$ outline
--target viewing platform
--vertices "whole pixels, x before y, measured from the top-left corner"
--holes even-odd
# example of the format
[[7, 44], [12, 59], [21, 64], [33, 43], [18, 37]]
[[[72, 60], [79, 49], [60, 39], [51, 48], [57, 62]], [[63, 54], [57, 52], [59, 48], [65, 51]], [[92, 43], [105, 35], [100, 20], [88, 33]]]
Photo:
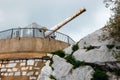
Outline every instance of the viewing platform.
[[46, 30], [46, 31], [42, 28], [15, 28], [11, 29], [3, 31], [0, 32], [0, 60], [8, 59], [12, 59], [25, 58], [25, 59], [30, 58], [40, 58], [44, 56], [46, 56], [47, 53], [53, 52], [57, 50], [61, 50], [74, 43], [74, 40], [68, 36], [64, 34], [59, 32], [55, 32], [50, 35], [47, 37], [45, 37], [45, 32], [49, 32], [51, 30]]

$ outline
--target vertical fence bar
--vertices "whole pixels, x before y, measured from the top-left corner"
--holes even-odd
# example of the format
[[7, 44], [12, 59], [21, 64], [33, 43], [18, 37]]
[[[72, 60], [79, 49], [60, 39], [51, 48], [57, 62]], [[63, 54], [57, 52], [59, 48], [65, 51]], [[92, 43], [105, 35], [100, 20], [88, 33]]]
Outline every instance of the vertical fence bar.
[[21, 29], [20, 27], [18, 31], [19, 33], [19, 40], [21, 38], [20, 34], [21, 36]]
[[45, 38], [45, 30], [43, 28], [43, 38]]
[[13, 36], [13, 29], [10, 30], [12, 30], [11, 35], [11, 39]]
[[67, 36], [68, 42], [68, 44], [70, 44], [69, 41], [69, 36]]
[[[26, 36], [26, 34], [24, 34], [24, 29], [25, 31], [29, 28], [15, 28], [17, 29], [13, 28], [12, 29], [3, 31], [0, 32], [2, 35], [3, 32], [10, 31], [10, 36], [9, 34], [10, 38], [14, 38], [12, 37], [17, 38], [17, 37], [20, 38]], [[54, 33], [50, 35], [53, 37], [50, 37], [56, 40], [59, 40], [65, 42], [69, 44], [73, 44], [75, 41], [69, 37], [69, 36], [59, 32], [54, 32]], [[38, 28], [32, 28], [31, 32], [32, 31], [33, 32], [30, 37], [37, 37], [36, 33], [36, 29]], [[44, 39], [46, 37], [44, 29], [42, 29], [43, 34], [42, 32], [42, 35]], [[49, 31], [51, 30], [46, 30]], [[15, 34], [14, 35], [14, 33], [15, 33]], [[28, 37], [29, 37], [29, 36], [28, 35]]]
[[34, 29], [36, 28], [33, 28], [33, 37], [35, 37], [35, 30]]

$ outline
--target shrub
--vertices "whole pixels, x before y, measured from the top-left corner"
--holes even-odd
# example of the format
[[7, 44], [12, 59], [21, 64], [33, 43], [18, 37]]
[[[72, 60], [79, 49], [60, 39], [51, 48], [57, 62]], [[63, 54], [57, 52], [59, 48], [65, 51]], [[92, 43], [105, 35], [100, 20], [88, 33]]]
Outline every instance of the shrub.
[[80, 66], [84, 66], [85, 64], [85, 62], [81, 61], [77, 61], [72, 65], [74, 65], [74, 69], [79, 67]]
[[50, 57], [48, 56], [43, 56], [42, 59], [46, 60], [50, 60]]
[[108, 80], [108, 76], [107, 76], [106, 72], [102, 71], [98, 69], [95, 69], [95, 71], [93, 75], [93, 78], [90, 80]]
[[52, 66], [53, 62], [53, 60], [51, 58], [49, 65], [50, 66]]
[[[105, 2], [107, 7], [112, 6], [112, 8], [111, 9], [114, 14], [115, 15], [110, 16], [112, 17], [110, 18], [108, 23], [107, 26], [110, 27], [109, 33], [110, 31], [110, 37], [114, 39], [115, 40], [120, 41], [120, 0], [104, 0], [104, 2]], [[111, 3], [112, 3], [112, 4], [111, 5]]]
[[116, 49], [120, 49], [120, 46], [116, 46]]
[[112, 45], [106, 45], [108, 49], [112, 49], [115, 45], [111, 44]]
[[97, 47], [90, 45], [86, 47], [83, 48], [86, 49], [88, 51]]
[[114, 58], [118, 60], [119, 62], [120, 58], [120, 51], [117, 51], [113, 50], [112, 54]]
[[63, 58], [65, 56], [65, 52], [61, 50], [57, 50], [59, 51], [52, 52], [52, 54], [57, 55], [58, 55], [58, 56]]
[[49, 78], [52, 79], [56, 80], [54, 76], [52, 75], [50, 75]]
[[118, 70], [114, 70], [114, 73], [118, 76], [120, 76], [120, 69]]
[[72, 64], [74, 64], [75, 60], [72, 56], [72, 54], [71, 54], [69, 55], [68, 55], [65, 57], [66, 61]]
[[73, 65], [74, 67], [73, 66], [74, 69], [80, 67], [78, 66], [83, 66], [84, 64], [84, 62], [80, 61], [76, 61], [72, 55], [71, 53], [70, 55], [69, 55], [65, 57], [66, 61]]
[[79, 49], [78, 42], [76, 45], [75, 43], [72, 47], [73, 52], [77, 51]]

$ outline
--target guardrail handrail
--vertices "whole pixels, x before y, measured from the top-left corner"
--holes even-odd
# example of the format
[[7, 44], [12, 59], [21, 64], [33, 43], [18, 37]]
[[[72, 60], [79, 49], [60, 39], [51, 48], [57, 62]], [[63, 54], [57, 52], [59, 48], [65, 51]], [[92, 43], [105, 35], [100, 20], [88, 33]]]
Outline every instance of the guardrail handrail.
[[[36, 37], [45, 38], [45, 33], [44, 29], [40, 28], [11, 28], [13, 29], [3, 30], [5, 31], [0, 31], [0, 39], [6, 39], [15, 38], [20, 37], [18, 38], [25, 37]], [[69, 44], [72, 44], [76, 42], [69, 36], [60, 32], [56, 32], [52, 33], [49, 37], [51, 39], [53, 39], [65, 42]], [[51, 30], [45, 30], [48, 31], [53, 31]]]

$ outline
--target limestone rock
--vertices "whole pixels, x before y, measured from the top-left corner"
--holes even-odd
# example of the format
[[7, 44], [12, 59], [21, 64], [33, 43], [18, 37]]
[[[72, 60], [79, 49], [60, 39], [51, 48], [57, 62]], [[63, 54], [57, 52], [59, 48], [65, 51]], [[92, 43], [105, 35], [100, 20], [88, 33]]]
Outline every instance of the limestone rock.
[[68, 74], [72, 68], [73, 66], [69, 63], [67, 63], [65, 59], [58, 57], [60, 56], [55, 55], [54, 57], [53, 55], [53, 62], [54, 62], [52, 66], [54, 68], [53, 75], [54, 77], [55, 75], [56, 79], [60, 79], [60, 78], [65, 76], [68, 75]]
[[120, 80], [120, 76], [117, 76], [109, 72], [107, 72], [108, 77], [109, 75], [109, 80]]
[[93, 67], [87, 66], [84, 66], [80, 67], [72, 71], [72, 72], [65, 76], [60, 78], [59, 80], [91, 80], [92, 76], [92, 75], [94, 71], [92, 68]]
[[49, 77], [51, 73], [52, 75], [52, 70], [50, 66], [49, 65], [50, 61], [47, 61], [44, 67], [42, 68], [41, 73], [38, 78], [37, 80], [51, 80]]
[[72, 45], [70, 46], [69, 47], [64, 49], [66, 55], [67, 54], [71, 54], [72, 52]]
[[[95, 49], [88, 51], [86, 51], [82, 49], [80, 49], [73, 54], [76, 60], [88, 62], [92, 63], [103, 62], [111, 61], [115, 61], [117, 60], [113, 57], [112, 52], [107, 51], [107, 48], [105, 46], [101, 46], [105, 48], [103, 49]], [[105, 51], [105, 49], [106, 49], [106, 50]]]
[[[109, 68], [114, 69], [120, 69], [120, 62], [117, 61], [120, 61], [120, 42], [114, 41], [114, 39], [110, 37], [109, 36], [109, 30], [107, 28], [103, 28], [99, 30], [98, 30], [91, 34], [81, 39], [78, 43], [79, 49], [73, 53], [73, 57], [77, 60], [82, 61], [89, 63], [93, 63], [101, 65], [105, 65], [103, 66]], [[60, 56], [54, 55], [53, 58], [53, 62], [52, 66], [54, 70], [52, 71], [51, 75], [52, 75], [58, 80], [91, 80], [92, 76], [92, 75], [94, 71], [92, 67], [87, 65], [88, 66], [81, 66], [75, 69], [73, 69], [73, 65], [67, 62], [66, 61], [65, 59], [58, 57]], [[109, 80], [120, 80], [120, 78], [117, 76], [111, 73], [106, 72], [109, 77]], [[72, 45], [65, 49], [64, 48], [65, 54], [71, 54], [72, 52]], [[111, 48], [106, 45], [112, 46], [110, 45], [113, 45], [113, 47]], [[91, 48], [91, 46], [93, 47], [95, 48]], [[46, 79], [42, 79], [40, 80], [44, 80]], [[87, 49], [90, 48], [92, 49]], [[116, 48], [117, 47], [119, 48]], [[110, 62], [112, 63], [109, 63]]]

